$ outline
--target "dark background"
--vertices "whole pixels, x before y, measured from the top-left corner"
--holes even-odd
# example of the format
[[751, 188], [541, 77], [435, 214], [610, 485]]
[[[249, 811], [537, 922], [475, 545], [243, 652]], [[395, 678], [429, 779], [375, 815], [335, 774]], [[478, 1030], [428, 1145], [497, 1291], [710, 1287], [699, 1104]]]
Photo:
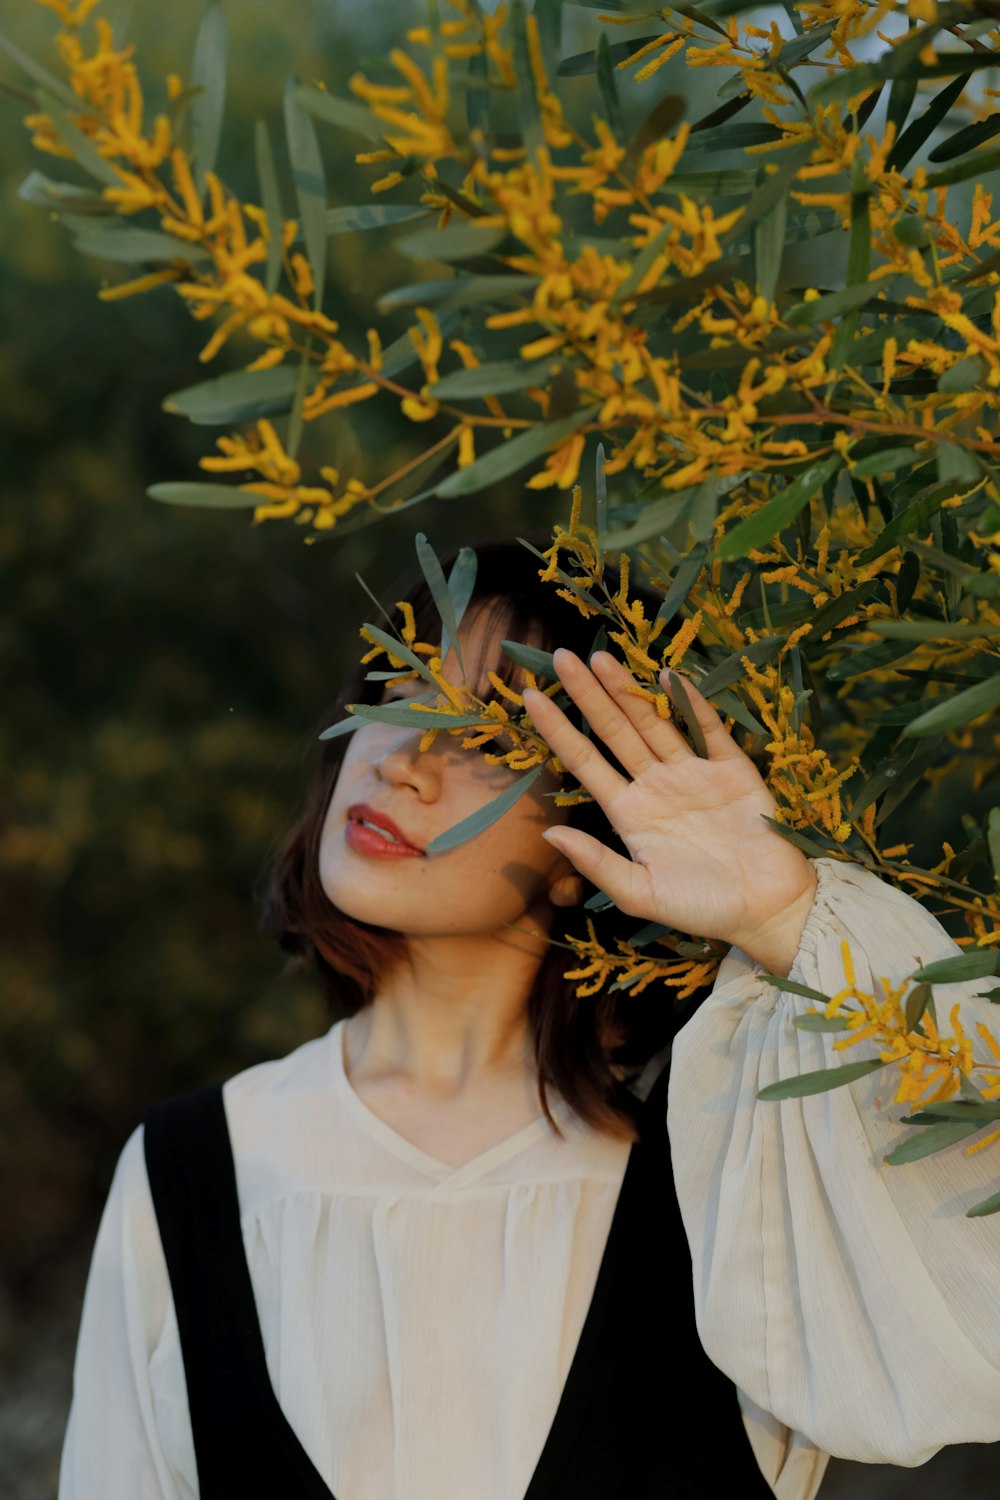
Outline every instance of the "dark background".
[[[362, 645], [356, 629], [373, 614], [356, 572], [380, 595], [398, 569], [414, 560], [413, 533], [424, 529], [438, 551], [474, 536], [566, 521], [568, 496], [508, 487], [470, 510], [434, 501], [335, 542], [303, 546], [304, 529], [283, 522], [251, 526], [247, 515], [159, 506], [144, 494], [153, 481], [198, 478], [197, 458], [211, 449], [214, 434], [161, 412], [164, 395], [238, 364], [239, 346], [207, 370], [196, 359], [208, 330], [189, 319], [171, 289], [116, 304], [99, 303], [96, 288], [128, 273], [77, 253], [64, 226], [15, 196], [28, 170], [73, 179], [72, 166], [32, 151], [17, 103], [0, 97], [0, 580], [4, 710], [0, 723], [0, 907], [5, 927], [0, 962], [0, 1148], [0, 1491], [11, 1500], [52, 1500], [71, 1389], [72, 1358], [93, 1238], [119, 1151], [151, 1100], [284, 1054], [330, 1025], [317, 985], [306, 975], [283, 975], [279, 949], [257, 930], [252, 892], [268, 850], [295, 811], [314, 722]], [[256, 200], [250, 140], [256, 116], [268, 118], [281, 162], [281, 88], [290, 72], [340, 89], [354, 68], [386, 53], [423, 7], [244, 0], [227, 8], [232, 60], [221, 166], [227, 181]], [[950, 1449], [918, 1471], [832, 1463], [822, 1496], [897, 1497], [985, 1495], [996, 1491], [996, 1465], [982, 1448]], [[374, 480], [415, 452], [422, 435], [380, 402], [351, 411], [304, 456]], [[329, 308], [349, 337], [372, 321], [372, 291], [402, 278], [401, 262], [383, 234], [331, 240]], [[138, 5], [132, 30], [151, 107], [162, 108], [162, 80], [170, 70], [186, 76], [201, 0], [174, 0], [168, 11]], [[371, 174], [325, 134], [331, 204], [366, 202]], [[51, 65], [52, 16], [23, 0], [2, 18], [8, 35]], [[23, 81], [0, 54], [0, 80]]]

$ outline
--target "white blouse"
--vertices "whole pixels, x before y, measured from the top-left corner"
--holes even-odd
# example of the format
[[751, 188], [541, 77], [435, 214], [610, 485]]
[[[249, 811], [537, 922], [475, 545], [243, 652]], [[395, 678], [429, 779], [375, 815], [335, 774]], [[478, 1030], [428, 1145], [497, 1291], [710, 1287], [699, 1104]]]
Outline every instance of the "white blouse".
[[[542, 1117], [457, 1169], [428, 1156], [375, 1116], [354, 1092], [344, 1070], [342, 1021], [284, 1058], [253, 1066], [225, 1082], [223, 1095], [236, 1164], [242, 1231], [271, 1381], [283, 1413], [337, 1500], [522, 1500], [552, 1421], [589, 1304], [628, 1158], [629, 1144], [589, 1128], [556, 1098], [562, 1141]], [[737, 1383], [748, 1435], [778, 1500], [813, 1500], [829, 1455], [915, 1466], [948, 1443], [1000, 1440], [1000, 1219], [965, 1219], [964, 1210], [995, 1187], [1000, 1145], [965, 1160], [959, 1147], [895, 1169], [881, 1158], [908, 1130], [897, 1123], [892, 1067], [830, 1093], [776, 1104], [756, 1100], [756, 1089], [781, 1077], [876, 1054], [870, 1043], [833, 1053], [834, 1035], [797, 1030], [791, 1018], [810, 1003], [760, 980], [761, 966], [732, 948], [707, 999], [675, 1039], [668, 1110], [675, 1180], [692, 1252], [698, 1326], [709, 1355]], [[84, 1298], [58, 1500], [193, 1500], [199, 1490], [176, 1319], [146, 1173], [141, 1124], [124, 1144], [100, 1224]], [[817, 858], [818, 887], [790, 977], [830, 993], [844, 985], [839, 942], [849, 937], [859, 987], [884, 974], [896, 984], [919, 964], [961, 952], [923, 906], [857, 865]], [[999, 1030], [1000, 1009], [974, 997], [984, 981], [936, 987], [940, 1018], [957, 998], [971, 1036], [977, 1018]]]

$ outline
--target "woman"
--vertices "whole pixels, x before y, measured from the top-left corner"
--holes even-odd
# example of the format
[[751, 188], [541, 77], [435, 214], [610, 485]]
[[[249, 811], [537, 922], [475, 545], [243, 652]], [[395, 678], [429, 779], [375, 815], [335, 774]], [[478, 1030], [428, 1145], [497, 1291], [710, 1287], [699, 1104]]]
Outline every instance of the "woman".
[[[963, 1217], [987, 1189], [990, 1155], [885, 1168], [881, 1158], [902, 1132], [884, 1073], [821, 1096], [769, 1105], [755, 1098], [763, 1083], [839, 1061], [828, 1036], [792, 1026], [804, 1002], [760, 977], [773, 972], [830, 993], [844, 985], [840, 941], [849, 938], [860, 987], [959, 950], [920, 904], [849, 861], [807, 859], [763, 820], [776, 806], [755, 764], [686, 677], [710, 758], [695, 757], [680, 731], [627, 689], [630, 674], [608, 654], [589, 655], [597, 629], [538, 579], [539, 556], [522, 545], [484, 542], [459, 638], [467, 682], [485, 700], [498, 696], [487, 669], [519, 692], [524, 676], [499, 647], [505, 638], [552, 651], [570, 709], [528, 692], [524, 709], [593, 804], [556, 808], [560, 779], [548, 767], [503, 816], [466, 843], [429, 856], [425, 846], [518, 780], [449, 733], [421, 752], [417, 730], [370, 721], [323, 744], [302, 815], [274, 857], [263, 913], [286, 947], [315, 963], [341, 1020], [285, 1057], [152, 1107], [123, 1148], [98, 1234], [83, 1307], [59, 1500], [177, 1500], [274, 1495], [330, 1500], [652, 1500], [736, 1493], [813, 1500], [830, 1453], [871, 1462], [919, 1465], [946, 1443], [1000, 1439], [999, 1243], [994, 1221]], [[732, 945], [695, 1014], [658, 986], [577, 997], [565, 934], [586, 935], [591, 917], [607, 949], [651, 920]], [[417, 680], [367, 678], [359, 665], [318, 728], [343, 720], [347, 703], [408, 699], [424, 689]], [[426, 585], [414, 578], [388, 596], [413, 603], [417, 641], [438, 642], [441, 628]], [[941, 987], [970, 1023], [992, 1009], [969, 984]], [[406, 845], [362, 824], [388, 817]], [[454, 683], [463, 677], [453, 645], [442, 666]]]

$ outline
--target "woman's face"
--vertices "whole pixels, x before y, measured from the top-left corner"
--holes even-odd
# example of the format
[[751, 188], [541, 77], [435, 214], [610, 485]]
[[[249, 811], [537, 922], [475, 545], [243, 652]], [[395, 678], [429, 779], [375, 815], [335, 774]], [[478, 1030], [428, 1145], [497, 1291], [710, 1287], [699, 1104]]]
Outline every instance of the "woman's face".
[[[569, 820], [569, 809], [558, 807], [543, 793], [558, 790], [562, 779], [546, 767], [530, 788], [498, 820], [466, 842], [442, 853], [385, 858], [351, 845], [346, 836], [351, 805], [365, 803], [392, 818], [405, 838], [422, 850], [439, 835], [489, 803], [525, 774], [485, 760], [482, 750], [462, 748], [460, 737], [442, 731], [424, 753], [418, 750], [422, 730], [367, 721], [351, 733], [326, 814], [319, 851], [319, 874], [324, 893], [346, 916], [413, 935], [492, 933], [528, 914], [547, 934], [551, 917], [550, 886], [562, 876], [556, 898], [559, 904], [580, 900], [583, 882], [567, 859], [540, 837], [544, 829]], [[486, 670], [499, 664], [503, 635], [479, 600], [471, 602], [459, 632], [470, 688], [481, 698], [491, 692]], [[416, 679], [387, 687], [381, 702], [400, 701], [428, 692], [429, 684]], [[462, 673], [452, 648], [442, 663], [444, 675], [458, 685]], [[509, 739], [486, 743], [491, 754], [510, 747]]]

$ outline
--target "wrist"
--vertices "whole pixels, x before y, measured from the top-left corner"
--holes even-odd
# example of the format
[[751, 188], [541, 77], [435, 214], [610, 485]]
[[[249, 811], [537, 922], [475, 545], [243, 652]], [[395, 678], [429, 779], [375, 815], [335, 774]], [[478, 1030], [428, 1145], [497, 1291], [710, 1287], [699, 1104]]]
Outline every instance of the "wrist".
[[733, 946], [738, 947], [768, 972], [784, 978], [788, 977], [801, 943], [802, 934], [814, 901], [817, 885], [817, 877], [810, 861], [807, 882], [797, 897], [782, 907], [780, 911], [758, 919], [744, 935], [733, 940]]

